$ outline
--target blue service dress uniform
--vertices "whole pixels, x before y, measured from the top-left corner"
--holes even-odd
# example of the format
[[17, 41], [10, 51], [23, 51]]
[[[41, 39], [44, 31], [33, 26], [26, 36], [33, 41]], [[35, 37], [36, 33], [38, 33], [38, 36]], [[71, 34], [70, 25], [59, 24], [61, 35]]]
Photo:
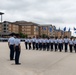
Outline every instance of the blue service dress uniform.
[[58, 39], [55, 39], [54, 41], [55, 51], [57, 51], [58, 47]]
[[67, 52], [68, 48], [69, 39], [68, 38], [64, 38], [64, 40], [65, 52]]
[[60, 52], [62, 51], [62, 45], [63, 41], [60, 37], [60, 39], [58, 39], [58, 43]]
[[36, 44], [36, 50], [40, 49], [39, 48], [39, 39], [37, 37], [35, 42]]
[[42, 49], [42, 38], [39, 38], [39, 47], [41, 51]]
[[70, 39], [69, 42], [69, 47], [71, 53], [73, 50], [73, 40]]
[[72, 42], [74, 43], [74, 48], [76, 54], [76, 39]]
[[47, 40], [46, 38], [46, 45], [47, 51], [49, 51], [49, 47], [50, 43], [49, 37]]
[[35, 44], [36, 38], [32, 38], [31, 41], [32, 39], [32, 43], [33, 51], [36, 47], [36, 42]]
[[14, 50], [15, 38], [14, 37], [10, 37], [8, 40], [8, 44], [10, 49], [10, 60], [13, 60], [14, 58]]
[[15, 64], [20, 64], [19, 61], [20, 54], [21, 50], [20, 41], [20, 39], [16, 38], [15, 41]]
[[27, 51], [28, 48], [28, 38], [25, 39], [25, 45]]
[[51, 51], [53, 51], [54, 40], [55, 39], [51, 38], [50, 39]]

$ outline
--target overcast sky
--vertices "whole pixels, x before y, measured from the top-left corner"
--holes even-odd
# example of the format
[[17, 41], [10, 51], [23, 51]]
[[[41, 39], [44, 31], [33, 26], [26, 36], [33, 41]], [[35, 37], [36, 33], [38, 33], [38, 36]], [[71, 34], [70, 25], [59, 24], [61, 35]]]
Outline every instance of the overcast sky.
[[57, 28], [61, 27], [59, 28], [64, 28], [66, 25], [67, 29], [70, 27], [72, 31], [73, 27], [76, 27], [76, 0], [0, 0], [0, 11], [5, 13], [3, 16], [3, 20], [14, 22], [13, 21], [25, 20], [23, 21], [30, 21], [40, 24], [52, 24], [56, 26]]

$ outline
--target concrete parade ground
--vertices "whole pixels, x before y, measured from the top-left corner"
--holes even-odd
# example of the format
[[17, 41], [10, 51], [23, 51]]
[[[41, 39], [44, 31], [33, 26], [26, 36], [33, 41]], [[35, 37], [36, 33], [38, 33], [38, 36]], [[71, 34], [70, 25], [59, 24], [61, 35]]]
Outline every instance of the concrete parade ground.
[[76, 54], [74, 51], [73, 53], [67, 52], [65, 53], [64, 51], [60, 52], [58, 51], [56, 52], [52, 51], [54, 52], [49, 51], [45, 51], [33, 50], [26, 50], [25, 47], [24, 43], [22, 41], [21, 46], [21, 50], [20, 61], [21, 65], [15, 65], [15, 61], [14, 60], [12, 61], [9, 60], [9, 52], [8, 43], [6, 42], [0, 42], [0, 75], [76, 75]]

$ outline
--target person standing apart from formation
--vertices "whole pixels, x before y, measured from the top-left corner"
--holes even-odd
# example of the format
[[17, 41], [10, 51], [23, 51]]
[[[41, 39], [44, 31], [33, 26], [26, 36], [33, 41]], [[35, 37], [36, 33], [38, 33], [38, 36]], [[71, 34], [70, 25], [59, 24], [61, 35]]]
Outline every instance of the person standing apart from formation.
[[69, 41], [69, 46], [70, 52], [74, 51], [72, 50], [73, 46], [73, 41], [71, 37]]
[[15, 38], [14, 39], [13, 34], [11, 34], [9, 39], [8, 40], [8, 45], [10, 49], [10, 60], [14, 60], [14, 50]]
[[15, 44], [15, 63], [16, 65], [20, 65], [22, 63], [19, 63], [19, 59], [21, 50], [20, 42], [19, 35], [16, 35]]

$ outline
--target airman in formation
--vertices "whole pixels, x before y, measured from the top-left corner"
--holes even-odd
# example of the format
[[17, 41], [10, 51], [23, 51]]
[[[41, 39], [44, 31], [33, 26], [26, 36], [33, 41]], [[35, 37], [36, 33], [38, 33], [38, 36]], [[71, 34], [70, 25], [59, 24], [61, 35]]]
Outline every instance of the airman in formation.
[[64, 49], [64, 52], [69, 52], [67, 51], [73, 52], [73, 49], [76, 53], [76, 39], [71, 38], [73, 37], [69, 38], [67, 36], [63, 38], [60, 36], [60, 38], [54, 37], [56, 38], [52, 37], [47, 37], [43, 38], [40, 36], [41, 37], [37, 37], [33, 36], [35, 37], [31, 38], [30, 37], [25, 39], [25, 44], [26, 50], [32, 50], [30, 49], [37, 50], [41, 50], [46, 51], [44, 50], [51, 51], [58, 51], [62, 52]]

